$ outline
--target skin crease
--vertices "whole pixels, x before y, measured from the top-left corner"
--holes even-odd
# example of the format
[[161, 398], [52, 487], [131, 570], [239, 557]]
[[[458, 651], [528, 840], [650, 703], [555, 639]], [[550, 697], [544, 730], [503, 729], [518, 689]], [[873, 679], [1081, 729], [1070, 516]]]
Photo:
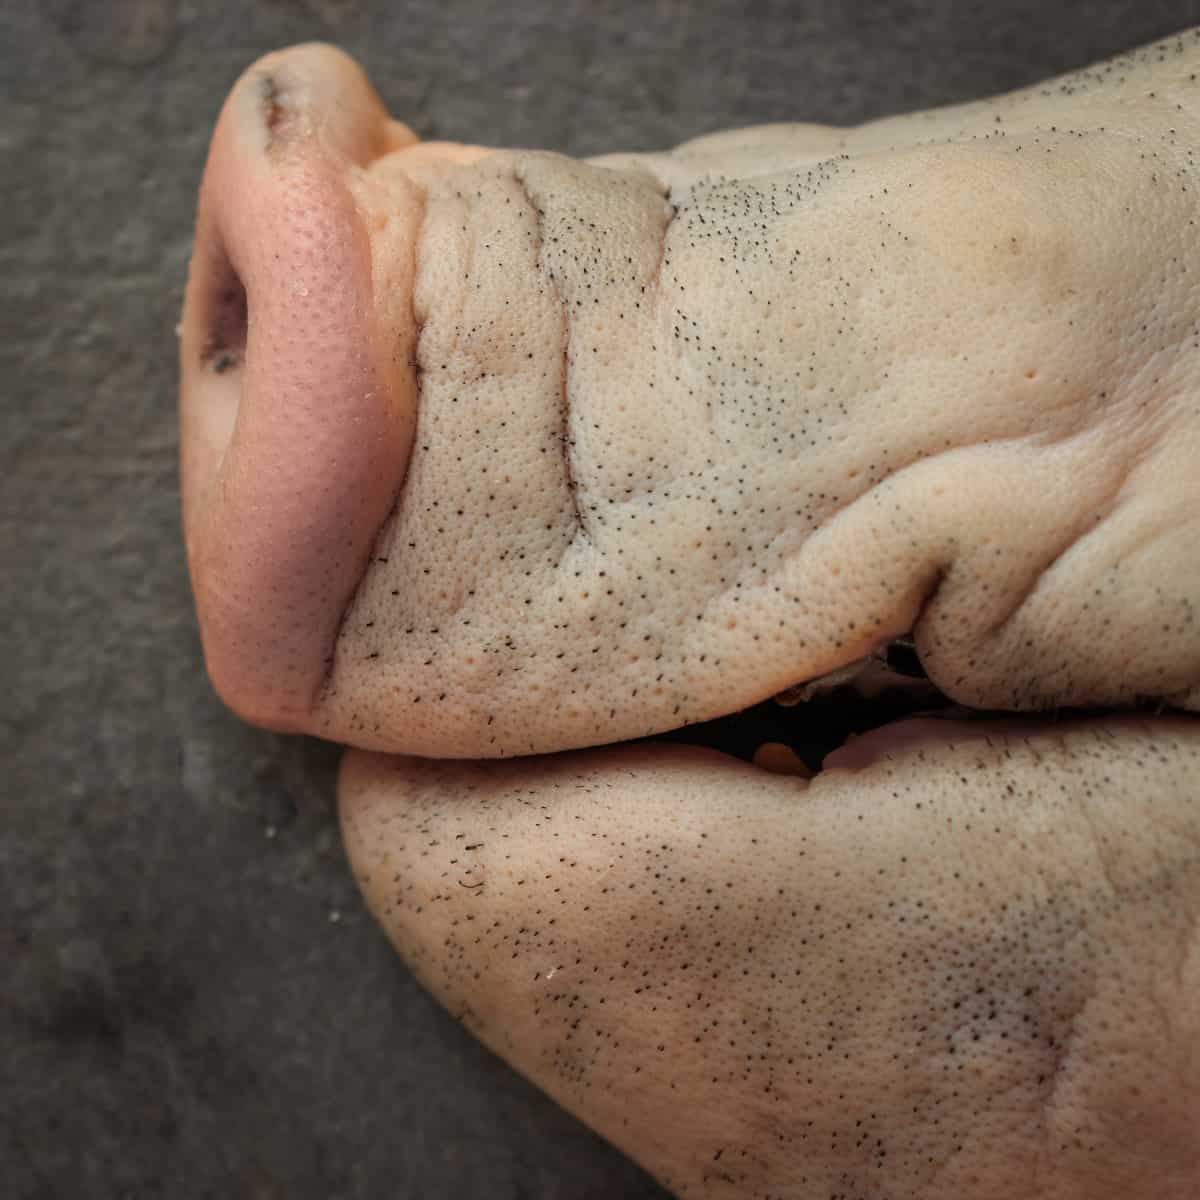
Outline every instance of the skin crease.
[[684, 1197], [1193, 1197], [1200, 1192], [1200, 741], [1194, 716], [1169, 714], [891, 727], [832, 757], [812, 782], [773, 775], [699, 748], [652, 746], [576, 750], [719, 716], [840, 666], [910, 629], [929, 676], [960, 704], [1035, 713], [1060, 706], [1200, 708], [1200, 507], [1195, 150], [1200, 140], [1200, 34], [1193, 32], [1013, 96], [841, 130], [794, 124], [712, 135], [666, 153], [573, 161], [554, 154], [415, 142], [340, 52], [305, 46], [256, 63], [226, 102], [205, 176], [183, 326], [181, 408], [184, 530], [209, 670], [225, 701], [250, 720], [348, 742], [339, 794], [347, 853], [373, 913], [427, 986], [497, 1052]]

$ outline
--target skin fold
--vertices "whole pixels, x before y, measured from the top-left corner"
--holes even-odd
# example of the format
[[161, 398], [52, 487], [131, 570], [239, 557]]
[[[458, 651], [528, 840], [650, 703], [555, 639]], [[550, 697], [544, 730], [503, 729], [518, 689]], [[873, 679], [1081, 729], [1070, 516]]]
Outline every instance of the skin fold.
[[[1200, 1194], [1200, 334], [1196, 241], [1200, 209], [1200, 32], [1192, 32], [1010, 96], [843, 129], [791, 123], [709, 135], [662, 154], [613, 154], [582, 162], [540, 151], [422, 142], [388, 115], [356, 65], [331, 47], [295, 47], [250, 67], [223, 108], [203, 182], [181, 339], [182, 492], [189, 562], [209, 673], [226, 703], [252, 722], [346, 742], [339, 796], [347, 854], [372, 912], [422, 981], [487, 1044], [683, 1197], [1193, 1197]], [[930, 678], [956, 703], [1020, 717], [890, 725], [833, 754], [812, 781], [774, 774], [698, 747], [613, 744], [731, 713], [841, 667], [908, 633]]]

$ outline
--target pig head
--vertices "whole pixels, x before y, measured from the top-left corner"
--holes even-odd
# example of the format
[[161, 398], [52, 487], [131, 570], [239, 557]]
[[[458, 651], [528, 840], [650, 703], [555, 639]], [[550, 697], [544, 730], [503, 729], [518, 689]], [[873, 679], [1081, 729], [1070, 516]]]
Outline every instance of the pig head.
[[[331, 47], [297, 47], [252, 66], [225, 103], [204, 176], [182, 334], [182, 483], [187, 547], [208, 669], [222, 698], [248, 721], [346, 742], [341, 806], [347, 849], [372, 909], [423, 980], [490, 1045], [684, 1196], [1131, 1196], [1194, 1196], [1200, 1187], [1200, 708], [1200, 37], [1193, 33], [1007, 97], [845, 129], [788, 123], [704, 137], [669, 152], [573, 160], [551, 153], [421, 141], [387, 114], [356, 65]], [[727, 715], [861, 659], [906, 636], [941, 694], [991, 719], [888, 724], [832, 756], [812, 781], [779, 776], [698, 747], [608, 746]]]

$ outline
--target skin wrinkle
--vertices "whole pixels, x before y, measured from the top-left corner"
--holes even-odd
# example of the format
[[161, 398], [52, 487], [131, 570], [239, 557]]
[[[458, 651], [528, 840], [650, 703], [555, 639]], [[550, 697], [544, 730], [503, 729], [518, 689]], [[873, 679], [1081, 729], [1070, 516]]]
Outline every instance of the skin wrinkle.
[[[347, 598], [323, 659], [324, 669], [312, 690], [311, 707], [315, 710], [329, 693], [337, 657], [337, 649], [372, 562], [378, 558], [377, 548], [380, 537], [395, 515], [409, 477], [407, 470], [398, 472], [394, 495], [368, 547], [365, 561]], [[419, 438], [421, 414], [421, 384], [424, 377], [420, 364], [420, 341], [424, 322], [416, 311], [415, 287], [409, 308], [413, 329], [406, 358], [407, 369], [415, 382], [415, 399], [413, 411], [413, 439]], [[416, 259], [422, 231], [425, 227], [425, 214], [428, 197], [424, 190], [420, 190], [420, 211], [415, 223], [415, 232], [412, 239], [412, 266], [414, 279], [416, 274]], [[371, 256], [367, 256], [366, 269], [367, 274], [366, 287], [368, 295], [374, 295], [374, 266]], [[376, 352], [381, 360], [396, 359], [394, 354], [389, 355], [378, 343], [385, 340], [377, 334], [371, 340], [377, 343]], [[360, 222], [365, 217], [361, 204], [356, 202]]]
[[[1165, 1042], [1182, 1046], [1183, 1054], [1169, 1059], [1167, 1065], [1174, 1077], [1175, 1083], [1181, 1094], [1186, 1094], [1190, 1083], [1189, 1068], [1194, 1069], [1195, 1049], [1189, 1046], [1185, 1035], [1180, 1035], [1179, 1024], [1168, 1003], [1162, 996], [1160, 987], [1152, 983], [1147, 990], [1161, 1024]], [[1200, 925], [1194, 923], [1190, 934], [1186, 931], [1180, 936], [1180, 944], [1174, 956], [1177, 965], [1176, 979], [1181, 981], [1191, 944], [1200, 944], [1200, 940], [1197, 936]], [[1200, 854], [1192, 866], [1200, 871]], [[1186, 999], [1188, 992], [1181, 987], [1178, 994]]]
[[[1110, 486], [1097, 488], [1104, 494], [1098, 497], [1089, 514], [1081, 513], [1079, 521], [1065, 534], [1060, 544], [1052, 550], [1049, 558], [1032, 574], [1028, 585], [1021, 594], [1012, 600], [1008, 611], [994, 623], [981, 631], [981, 638], [992, 638], [1002, 633], [1020, 618], [1025, 606], [1045, 584], [1048, 576], [1083, 539], [1100, 535], [1104, 521], [1120, 507], [1122, 495], [1128, 486], [1130, 477], [1147, 452], [1144, 440], [1132, 450], [1134, 457], [1132, 463], [1122, 459], [1114, 463], [1114, 470], [1122, 476]], [[1060, 440], [1066, 442], [1085, 435], [1074, 434]]]
[[561, 362], [559, 366], [559, 392], [560, 428], [558, 439], [561, 448], [565, 487], [569, 496], [574, 530], [571, 539], [564, 545], [560, 562], [567, 557], [579, 536], [588, 543], [592, 540], [586, 504], [580, 501], [581, 484], [575, 464], [575, 449], [574, 414], [570, 396], [572, 355], [571, 348], [571, 314], [553, 270], [548, 268], [543, 259], [543, 228], [544, 212], [530, 192], [523, 170], [517, 164], [513, 172], [513, 177], [534, 217], [534, 255], [538, 271], [551, 291], [559, 308], [562, 331]]
[[[383, 532], [392, 521], [403, 496], [410, 473], [406, 470], [400, 473], [395, 486], [393, 498], [370, 543], [363, 569], [358, 575], [356, 584], [346, 599], [323, 661], [324, 669], [312, 692], [311, 706], [315, 709], [320, 706], [330, 690], [336, 659], [337, 649], [364, 582], [369, 574], [369, 564], [378, 558], [378, 545]], [[405, 356], [407, 369], [415, 380], [415, 398], [413, 412], [413, 439], [419, 438], [423, 374], [420, 362], [420, 342], [425, 320], [417, 310], [414, 286], [410, 306], [412, 329], [409, 350]], [[427, 208], [428, 195], [424, 189], [418, 189], [420, 204], [412, 239], [411, 268], [415, 281], [418, 256]], [[374, 265], [368, 255], [367, 266], [367, 294], [374, 294]], [[357, 205], [361, 221], [363, 217], [361, 205]], [[390, 357], [381, 348], [380, 357]]]
[[[1195, 906], [1189, 931], [1182, 936], [1180, 952], [1176, 960], [1177, 966], [1174, 980], [1177, 997], [1185, 997], [1195, 993], [1195, 989], [1200, 986], [1200, 906]], [[1197, 1043], [1197, 1036], [1200, 1032], [1200, 1016], [1192, 1013], [1193, 1028], [1183, 1028], [1181, 1040], [1185, 1049], [1183, 1055], [1173, 1060], [1181, 1076], [1181, 1081], [1200, 1070], [1200, 1047]], [[1200, 875], [1200, 851], [1191, 868]], [[1193, 977], [1189, 979], [1189, 969]]]
[[[1079, 1043], [1087, 1040], [1083, 1028], [1096, 1019], [1097, 995], [1095, 990], [1085, 998], [1081, 1008], [1070, 1017], [1067, 1035], [1055, 1047], [1055, 1060], [1050, 1076], [1049, 1094], [1044, 1104], [1046, 1139], [1042, 1160], [1043, 1164], [1060, 1148], [1054, 1142], [1065, 1140], [1071, 1133], [1070, 1100], [1064, 1097], [1065, 1088], [1073, 1075], [1088, 1069], [1086, 1050], [1079, 1050]], [[1120, 881], [1118, 875], [1120, 860], [1111, 847], [1111, 840], [1099, 826], [1094, 812], [1085, 802], [1074, 806], [1086, 827], [1100, 877], [1111, 894], [1106, 908], [1117, 909], [1136, 900], [1129, 887]], [[1161, 1024], [1164, 1045], [1177, 1045], [1175, 1023], [1161, 995], [1157, 982], [1152, 978], [1144, 984], [1144, 992]], [[1186, 1096], [1191, 1089], [1191, 1081], [1175, 1057], [1171, 1055], [1165, 1063], [1172, 1071], [1180, 1094]], [[1177, 964], [1185, 963], [1189, 942], [1196, 936], [1183, 929], [1173, 958]], [[1165, 867], [1163, 877], [1169, 881], [1172, 869], [1189, 875], [1200, 863], [1200, 859], [1194, 855], [1178, 867]], [[1063, 951], [1077, 958], [1092, 957], [1095, 951], [1089, 944], [1080, 949]], [[1074, 940], [1085, 943], [1092, 941], [1084, 926], [1073, 934]]]
[[[1080, 1006], [1066, 1015], [1066, 1033], [1058, 1036], [1050, 1048], [1051, 1063], [1045, 1075], [1041, 1125], [1044, 1132], [1044, 1141], [1042, 1147], [1042, 1175], [1049, 1175], [1049, 1164], [1060, 1150], [1063, 1126], [1069, 1123], [1064, 1088], [1073, 1065], [1079, 1061], [1078, 1043], [1081, 1039], [1081, 1025], [1094, 1001], [1094, 993], [1083, 997]], [[1086, 941], [1086, 934], [1079, 932], [1075, 940]]]
[[679, 213], [679, 208], [672, 202], [670, 188], [651, 174], [660, 187], [663, 200], [667, 210], [661, 234], [660, 249], [659, 255], [650, 279], [650, 286], [657, 294], [661, 289], [664, 266], [667, 258], [670, 232], [673, 224]]
[[[416, 418], [419, 425], [421, 409], [421, 390], [424, 371], [421, 354], [421, 343], [426, 319], [424, 314], [419, 310], [416, 299], [416, 289], [414, 285], [411, 301], [411, 311], [414, 330], [410, 353], [410, 364], [417, 380]], [[414, 282], [419, 272], [419, 260], [420, 248], [423, 243], [428, 205], [428, 192], [423, 187], [420, 191], [421, 197], [421, 211], [415, 235], [413, 239], [412, 271]]]
[[[463, 267], [463, 286], [457, 291], [457, 305], [454, 313], [453, 338], [449, 355], [451, 359], [460, 354], [462, 337], [465, 324], [466, 283], [476, 277], [476, 238], [468, 237], [466, 241], [466, 252]], [[463, 196], [459, 192], [458, 199], [463, 202]]]

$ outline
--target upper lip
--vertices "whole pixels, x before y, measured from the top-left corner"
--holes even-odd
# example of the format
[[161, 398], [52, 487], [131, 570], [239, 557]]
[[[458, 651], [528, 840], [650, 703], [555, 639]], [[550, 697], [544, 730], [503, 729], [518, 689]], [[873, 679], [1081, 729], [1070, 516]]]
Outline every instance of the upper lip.
[[[867, 417], [842, 409], [817, 429], [853, 461], [845, 479], [807, 477], [794, 463], [775, 464], [757, 480], [734, 452], [710, 473], [642, 469], [646, 494], [663, 503], [727, 483], [732, 497], [704, 529], [669, 544], [653, 532], [628, 543], [649, 556], [643, 570], [598, 552], [579, 558], [578, 571], [532, 582], [522, 596], [445, 583], [446, 548], [471, 535], [470, 519], [506, 514], [458, 471], [431, 485], [404, 472], [410, 429], [393, 380], [381, 375], [380, 333], [366, 320], [317, 348], [304, 375], [295, 369], [308, 312], [362, 312], [374, 303], [364, 216], [343, 178], [391, 144], [386, 117], [359, 73], [325, 51], [302, 50], [253, 68], [225, 107], [205, 182], [184, 332], [183, 436], [185, 525], [210, 670], [226, 698], [251, 719], [375, 748], [464, 756], [521, 754], [639, 736], [730, 712], [848, 661], [910, 629], [934, 678], [948, 694], [970, 705], [1037, 711], [1074, 703], [1102, 708], [1137, 700], [1139, 658], [1126, 655], [1129, 678], [1093, 670], [1078, 620], [1056, 630], [983, 612], [995, 593], [978, 588], [975, 602], [952, 599], [991, 566], [981, 562], [988, 541], [1028, 592], [1010, 583], [1018, 609], [1088, 528], [1089, 503], [1111, 509], [1133, 436], [1055, 426], [1053, 439], [1001, 410], [987, 413], [988, 435], [973, 441], [939, 409], [933, 455], [910, 437], [885, 470], [878, 470], [868, 428], [862, 450], [854, 450]], [[505, 197], [535, 215], [537, 285], [553, 291], [565, 325], [586, 285], [550, 264], [563, 245], [546, 229], [563, 215], [554, 156], [500, 157], [475, 177], [482, 200], [465, 197], [466, 213], [499, 223]], [[706, 538], [728, 548], [762, 512], [781, 513], [784, 499], [814, 524], [803, 542], [731, 558], [718, 587], [701, 572]], [[246, 381], [227, 449], [212, 431], [212, 416], [236, 382], [211, 366], [247, 338], [259, 351], [237, 364]], [[297, 259], [287, 280], [321, 295], [321, 303], [295, 309], [255, 285], [260, 270], [277, 286], [280, 248]], [[1041, 484], [1071, 471], [1083, 500], [1061, 529], [1046, 531], [1060, 513], [1039, 494]], [[422, 368], [429, 400], [441, 379], [435, 312], [403, 368]], [[415, 444], [415, 463], [462, 435], [445, 404]], [[562, 429], [561, 382], [528, 410], [568, 452], [574, 435]], [[721, 322], [692, 288], [681, 320], [698, 340]], [[405, 526], [410, 515], [440, 504], [468, 517], [449, 532], [439, 520]], [[316, 440], [328, 451], [290, 474], [287, 447]], [[327, 248], [297, 257], [281, 238], [302, 227]], [[578, 452], [568, 456], [563, 502], [580, 511]], [[668, 261], [660, 247], [628, 269], [663, 282]], [[564, 348], [563, 365], [612, 334], [596, 326]], [[957, 514], [974, 508], [993, 532], [975, 544]], [[942, 460], [987, 447], [983, 466], [939, 466]], [[891, 560], [889, 538], [912, 545], [910, 568]], [[1139, 462], [1163, 435], [1137, 432]], [[1125, 379], [1113, 382], [1110, 405], [1129, 404]], [[1035, 647], [1025, 667], [1013, 650], [1022, 635]], [[939, 497], [913, 518], [912, 493]], [[681, 207], [671, 236], [688, 237], [686, 209]], [[1071, 646], [1078, 679], [1054, 655]], [[617, 621], [614, 594], [631, 602]], [[605, 253], [603, 230], [587, 253]], [[1080, 608], [1107, 602], [1102, 588]], [[620, 674], [636, 658], [636, 679]], [[482, 238], [475, 257], [494, 251]]]

